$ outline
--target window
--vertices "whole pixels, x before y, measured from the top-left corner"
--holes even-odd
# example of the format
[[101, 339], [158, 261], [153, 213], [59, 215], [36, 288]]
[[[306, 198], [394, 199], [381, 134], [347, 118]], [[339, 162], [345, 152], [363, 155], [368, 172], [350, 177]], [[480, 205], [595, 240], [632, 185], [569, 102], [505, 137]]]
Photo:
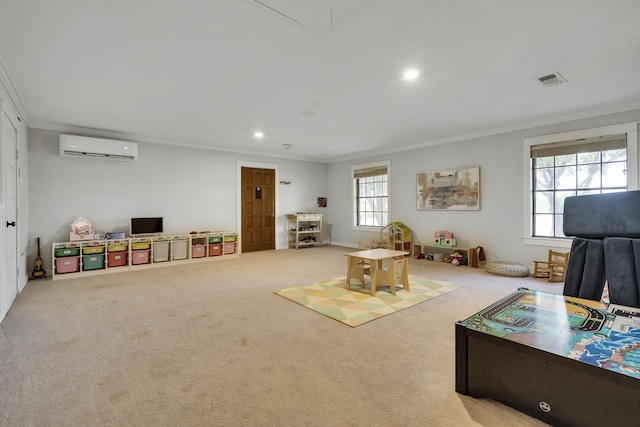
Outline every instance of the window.
[[381, 227], [386, 226], [389, 222], [389, 162], [382, 162], [363, 165], [352, 166], [354, 213], [354, 225], [358, 227]]
[[[529, 139], [525, 139], [525, 151], [529, 163], [527, 180], [529, 187], [527, 194], [528, 214], [525, 238], [540, 239], [564, 239], [568, 241], [563, 233], [563, 210], [565, 197], [626, 191], [637, 187], [637, 123], [629, 124]], [[540, 244], [549, 244], [548, 240]]]
[[532, 236], [537, 237], [564, 237], [562, 224], [564, 199], [569, 196], [627, 191], [627, 159], [626, 134], [608, 137], [601, 137], [588, 140], [571, 141], [531, 147], [532, 169], [532, 196], [533, 216]]

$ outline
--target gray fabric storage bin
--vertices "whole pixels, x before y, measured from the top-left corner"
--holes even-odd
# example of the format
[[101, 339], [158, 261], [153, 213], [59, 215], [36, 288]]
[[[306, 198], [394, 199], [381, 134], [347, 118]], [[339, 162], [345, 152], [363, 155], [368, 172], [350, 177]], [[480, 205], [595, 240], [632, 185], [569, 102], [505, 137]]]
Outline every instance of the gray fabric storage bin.
[[153, 262], [164, 262], [169, 260], [169, 242], [153, 242]]
[[188, 240], [174, 240], [172, 243], [172, 248], [173, 260], [178, 260], [187, 259], [188, 255]]

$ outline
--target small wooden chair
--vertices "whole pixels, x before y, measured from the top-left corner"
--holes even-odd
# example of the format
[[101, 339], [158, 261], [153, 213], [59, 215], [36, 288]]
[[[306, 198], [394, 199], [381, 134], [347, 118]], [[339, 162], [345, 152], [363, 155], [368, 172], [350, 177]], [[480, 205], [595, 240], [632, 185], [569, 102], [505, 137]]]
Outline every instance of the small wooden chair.
[[410, 288], [408, 278], [408, 264], [407, 259], [403, 257], [399, 257], [399, 258], [392, 260], [388, 269], [379, 269], [377, 272], [377, 288], [381, 284], [389, 285], [391, 294], [395, 295], [396, 291], [395, 287], [396, 283], [401, 283], [406, 291], [410, 291]]
[[[351, 267], [350, 275], [351, 279], [357, 279], [360, 283], [361, 288], [365, 290], [366, 286], [365, 275], [370, 275], [370, 267], [366, 263], [357, 262], [359, 263], [354, 263]], [[351, 282], [350, 280], [347, 286], [347, 289], [351, 289]]]
[[534, 266], [533, 277], [540, 278], [546, 278], [551, 282], [564, 282], [569, 258], [569, 253], [565, 253], [549, 250], [548, 255], [548, 261], [534, 261]]
[[[370, 275], [370, 266], [369, 261], [361, 259], [351, 267], [351, 276], [359, 281], [363, 290], [365, 287], [365, 275]], [[372, 245], [370, 241], [359, 241], [358, 246], [359, 250], [367, 250], [372, 248]], [[350, 289], [350, 283], [347, 288]]]
[[372, 248], [372, 244], [371, 241], [360, 241], [359, 240], [358, 245], [359, 250], [367, 250]]

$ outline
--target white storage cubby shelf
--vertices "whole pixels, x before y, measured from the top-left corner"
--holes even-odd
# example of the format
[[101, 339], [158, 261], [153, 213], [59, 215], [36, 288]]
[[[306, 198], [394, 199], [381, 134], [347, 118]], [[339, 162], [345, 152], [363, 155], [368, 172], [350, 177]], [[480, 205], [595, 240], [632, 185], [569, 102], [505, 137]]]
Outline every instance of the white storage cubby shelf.
[[54, 242], [52, 246], [53, 280], [127, 271], [186, 263], [234, 258], [238, 258], [238, 235], [234, 232], [219, 231], [194, 234], [168, 235], [145, 237], [134, 237], [111, 240], [93, 240], [66, 242]]
[[299, 249], [301, 247], [318, 246], [322, 246], [322, 240], [323, 236], [322, 227], [322, 218], [323, 214], [311, 213], [297, 213], [295, 214], [288, 214], [286, 215], [288, 222], [289, 248]]

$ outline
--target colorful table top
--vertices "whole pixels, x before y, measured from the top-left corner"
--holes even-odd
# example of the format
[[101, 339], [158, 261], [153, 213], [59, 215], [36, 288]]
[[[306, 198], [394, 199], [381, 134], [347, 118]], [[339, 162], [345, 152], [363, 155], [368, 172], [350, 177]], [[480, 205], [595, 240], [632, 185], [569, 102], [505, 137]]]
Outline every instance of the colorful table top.
[[522, 288], [459, 323], [470, 329], [505, 339], [629, 376], [640, 379], [640, 309], [547, 293]]

